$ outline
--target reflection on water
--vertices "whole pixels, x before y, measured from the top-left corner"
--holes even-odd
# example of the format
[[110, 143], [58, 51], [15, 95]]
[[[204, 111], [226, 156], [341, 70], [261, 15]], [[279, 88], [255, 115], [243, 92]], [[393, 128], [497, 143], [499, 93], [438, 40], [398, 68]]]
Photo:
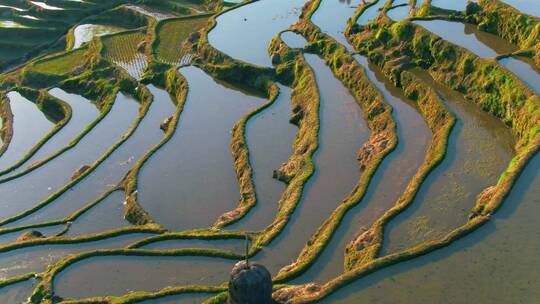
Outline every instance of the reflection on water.
[[[466, 9], [467, 1], [469, 0], [431, 0], [431, 5], [442, 8], [447, 9], [459, 11], [463, 11]], [[423, 0], [418, 0], [416, 1], [420, 2]], [[472, 1], [475, 2], [477, 1]]]
[[275, 169], [279, 168], [280, 164], [286, 161], [292, 152], [292, 145], [297, 131], [297, 127], [289, 123], [289, 116], [291, 112], [291, 103], [290, 99], [291, 89], [279, 84], [280, 94], [273, 105], [248, 121], [246, 128], [246, 139], [250, 154], [250, 161], [253, 171], [253, 177], [257, 198], [257, 203], [244, 218], [236, 224], [231, 225], [231, 229], [254, 231], [262, 229], [271, 223], [278, 209], [278, 203], [282, 192], [285, 188], [285, 184], [273, 178], [272, 174]]
[[270, 42], [277, 33], [295, 23], [300, 13], [301, 8], [305, 1], [303, 0], [261, 0], [238, 8], [220, 15], [216, 20], [217, 24], [215, 28], [210, 31], [208, 38], [211, 45], [234, 58], [257, 65], [270, 67], [272, 66], [267, 49]]
[[71, 225], [66, 235], [71, 236], [75, 236], [102, 232], [118, 228], [129, 226], [129, 222], [124, 220], [124, 207], [123, 203], [125, 198], [123, 191], [115, 191], [107, 196], [105, 199], [78, 218]]
[[[346, 25], [347, 19], [353, 16], [356, 10], [358, 5], [363, 2], [359, 0], [350, 1], [352, 0], [339, 0], [339, 3], [347, 5], [338, 5], [335, 0], [326, 0], [321, 2], [316, 12], [313, 14], [312, 19], [313, 23], [320, 27], [322, 31], [331, 36], [344, 46], [350, 51], [354, 49], [352, 48], [343, 34]], [[380, 2], [384, 3], [384, 0], [380, 0]]]
[[387, 12], [387, 16], [393, 20], [394, 21], [398, 22], [409, 17], [410, 8], [407, 4], [406, 6], [400, 6], [392, 9]]
[[38, 1], [31, 1], [29, 2], [44, 9], [49, 10], [64, 10], [64, 9], [59, 7], [48, 5], [47, 3]]
[[[118, 184], [135, 162], [151, 148], [161, 140], [164, 134], [160, 128], [160, 123], [174, 113], [175, 109], [173, 102], [167, 92], [152, 85], [147, 86], [155, 99], [133, 134], [89, 175], [72, 188], [46, 207], [26, 218], [24, 222], [28, 223], [55, 220], [65, 217], [98, 198], [100, 194], [110, 190], [114, 185]], [[118, 102], [129, 103], [136, 105], [136, 100], [126, 95], [120, 95]], [[106, 210], [100, 208], [89, 211], [100, 212], [106, 212]], [[133, 116], [137, 115], [137, 107], [133, 107], [129, 110], [135, 112]], [[119, 217], [114, 223], [123, 223]]]
[[231, 137], [230, 132], [235, 123], [244, 115], [254, 108], [263, 104], [267, 100], [230, 89], [217, 83], [200, 69], [193, 67], [179, 69], [189, 83], [189, 93], [176, 131], [171, 140], [153, 156], [142, 169], [140, 175], [138, 199], [140, 203], [155, 221], [170, 229], [200, 228], [210, 226], [222, 213], [236, 208], [239, 198], [239, 189], [231, 155], [230, 145]]
[[[73, 173], [84, 164], [91, 164], [95, 161], [117, 141], [126, 132], [138, 113], [138, 106], [133, 99], [119, 93], [111, 110], [105, 118], [88, 134], [83, 139], [75, 148], [64, 153], [47, 164], [23, 176], [5, 183], [0, 184], [0, 195], [2, 199], [0, 206], [1, 219], [5, 219], [31, 207], [54, 193], [69, 181]], [[75, 198], [71, 203], [80, 201]], [[29, 220], [29, 224], [36, 223]]]
[[133, 10], [138, 12], [144, 15], [149, 16], [159, 21], [165, 19], [169, 18], [174, 17], [174, 14], [169, 13], [171, 12], [161, 10], [154, 8], [142, 5], [127, 5], [126, 7]]
[[21, 170], [29, 166], [38, 161], [42, 161], [51, 156], [56, 152], [66, 146], [76, 138], [92, 121], [98, 117], [99, 112], [96, 106], [90, 101], [78, 95], [68, 93], [58, 88], [49, 90], [49, 94], [67, 103], [71, 108], [72, 112], [72, 116], [67, 125], [66, 125], [50, 139], [29, 159], [21, 166]]
[[369, 130], [366, 125], [360, 107], [352, 96], [320, 58], [314, 55], [305, 55], [307, 61], [314, 70], [321, 97], [320, 114], [321, 120], [319, 138], [319, 147], [314, 156], [315, 173], [310, 179], [304, 190], [303, 196], [289, 222], [279, 236], [267, 247], [254, 258], [259, 261], [267, 267], [273, 275], [282, 267], [292, 262], [310, 237], [353, 188], [360, 174], [360, 170], [357, 160], [357, 153], [360, 147], [367, 139], [369, 135]]
[[378, 0], [378, 2], [367, 9], [366, 9], [358, 19], [357, 23], [361, 25], [363, 25], [367, 24], [371, 22], [378, 17], [381, 12], [382, 7], [385, 5], [386, 1], [382, 0]]
[[[501, 54], [507, 54], [517, 50], [517, 47], [510, 45], [505, 41], [503, 39], [492, 34], [478, 31], [475, 25], [443, 20], [432, 20], [430, 21], [414, 21], [414, 23], [423, 27], [444, 39], [463, 47], [466, 48], [480, 57], [485, 58], [495, 57]], [[490, 46], [487, 46], [483, 41], [489, 41]]]
[[411, 261], [398, 264], [363, 278], [339, 291], [321, 303], [378, 303], [383, 304], [406, 303], [419, 303], [423, 304], [440, 303], [456, 304], [485, 303], [501, 304], [512, 303], [534, 303], [540, 296], [538, 285], [540, 274], [537, 270], [540, 263], [540, 241], [540, 223], [537, 219], [540, 209], [540, 155], [537, 155], [523, 172], [503, 205], [486, 225], [450, 246]]
[[432, 240], [445, 234], [466, 222], [470, 211], [474, 207], [477, 195], [487, 187], [494, 185], [514, 154], [513, 148], [514, 144], [513, 137], [510, 129], [499, 120], [484, 112], [473, 103], [464, 99], [462, 95], [436, 84], [425, 72], [418, 71], [418, 75], [439, 91], [449, 107], [456, 115], [458, 119], [450, 138], [447, 155], [443, 162], [430, 174], [421, 187], [412, 205], [390, 222], [386, 231], [385, 245], [383, 249], [384, 253], [391, 253], [408, 248], [427, 240]]
[[307, 43], [308, 43], [306, 39], [302, 36], [293, 32], [289, 31], [285, 31], [287, 32], [283, 32], [280, 36], [283, 41], [284, 42], [291, 48], [304, 48]]
[[535, 65], [530, 58], [517, 57], [517, 58], [512, 57], [508, 57], [503, 59], [499, 60], [499, 62], [521, 79], [525, 83], [538, 94], [540, 94], [540, 73]]
[[363, 228], [367, 228], [388, 209], [393, 206], [422, 162], [431, 138], [431, 132], [415, 106], [404, 96], [402, 92], [387, 81], [381, 71], [376, 67], [368, 63], [366, 58], [358, 55], [354, 58], [366, 68], [366, 74], [373, 83], [381, 92], [383, 97], [393, 108], [393, 115], [397, 124], [398, 144], [395, 150], [387, 156], [373, 177], [367, 190], [366, 194], [357, 207], [351, 209], [333, 237], [328, 247], [310, 270], [297, 281], [303, 282], [324, 282], [338, 275], [343, 271], [345, 247]]
[[38, 106], [18, 93], [13, 91], [8, 93], [7, 95], [13, 116], [13, 135], [7, 149], [0, 158], [0, 169], [3, 170], [8, 168], [13, 165], [29, 152], [41, 139], [51, 131], [54, 126], [52, 122], [47, 119], [43, 112], [39, 110]]
[[47, 266], [70, 254], [78, 253], [98, 249], [102, 249], [121, 248], [149, 236], [148, 234], [129, 234], [131, 235], [119, 236], [100, 241], [76, 244], [62, 245], [45, 245], [37, 247], [32, 247], [14, 250], [0, 254], [0, 280], [9, 278], [31, 272], [41, 272], [45, 270]]

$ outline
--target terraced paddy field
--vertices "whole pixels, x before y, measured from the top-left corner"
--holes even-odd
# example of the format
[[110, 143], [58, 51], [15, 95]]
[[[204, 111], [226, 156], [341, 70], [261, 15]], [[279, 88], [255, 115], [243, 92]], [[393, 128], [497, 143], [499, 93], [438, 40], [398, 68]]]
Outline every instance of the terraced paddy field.
[[[0, 0], [0, 304], [138, 303], [539, 303], [540, 225], [537, 218], [540, 195], [540, 21], [536, 2], [523, 0], [450, 1], [446, 0], [258, 0], [236, 1], [208, 0], [48, 0], [44, 1]], [[267, 285], [259, 283], [246, 288], [242, 275], [256, 268], [265, 265]], [[260, 297], [265, 300], [237, 300], [242, 290]]]

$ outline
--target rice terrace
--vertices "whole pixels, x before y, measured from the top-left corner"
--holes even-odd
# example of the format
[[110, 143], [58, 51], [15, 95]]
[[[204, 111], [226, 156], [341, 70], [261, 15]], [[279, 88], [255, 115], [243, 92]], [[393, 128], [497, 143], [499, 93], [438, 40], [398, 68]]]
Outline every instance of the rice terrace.
[[540, 0], [0, 0], [0, 304], [40, 303], [44, 304], [197, 303], [261, 304], [282, 303], [464, 303], [540, 303], [540, 155]]

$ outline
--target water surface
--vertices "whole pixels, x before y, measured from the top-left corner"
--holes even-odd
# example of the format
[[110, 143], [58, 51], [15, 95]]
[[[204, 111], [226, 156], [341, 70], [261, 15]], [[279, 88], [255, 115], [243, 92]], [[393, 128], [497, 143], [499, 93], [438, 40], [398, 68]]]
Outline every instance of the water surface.
[[[492, 34], [478, 31], [475, 25], [443, 20], [431, 20], [429, 21], [414, 21], [414, 23], [423, 27], [444, 39], [463, 47], [469, 50], [480, 57], [485, 58], [496, 57], [497, 55], [506, 54], [516, 51], [518, 47], [510, 45], [505, 41], [503, 39]], [[490, 41], [491, 47], [486, 45], [483, 41]]]
[[217, 23], [216, 27], [209, 32], [208, 38], [211, 45], [232, 57], [255, 65], [271, 67], [271, 61], [268, 55], [268, 45], [275, 35], [297, 21], [299, 15], [305, 0], [261, 0], [235, 9], [227, 12], [221, 15], [216, 19]]
[[540, 297], [538, 286], [540, 275], [537, 270], [540, 263], [540, 243], [536, 241], [540, 236], [540, 223], [537, 219], [537, 215], [540, 211], [540, 155], [537, 155], [525, 169], [502, 206], [488, 223], [471, 234], [447, 247], [413, 260], [395, 265], [358, 280], [326, 299], [321, 303], [378, 303], [382, 304], [405, 303], [418, 303], [422, 304], [439, 303], [457, 304], [480, 303], [502, 304], [507, 303], [531, 303]]
[[90, 101], [78, 95], [68, 93], [58, 88], [54, 88], [49, 91], [49, 94], [63, 101], [69, 105], [72, 111], [72, 116], [68, 123], [39, 149], [35, 154], [22, 164], [18, 171], [24, 170], [39, 161], [43, 161], [73, 141], [93, 121], [98, 117], [99, 111], [95, 105]]
[[0, 184], [0, 212], [2, 219], [15, 215], [35, 205], [57, 191], [64, 185], [69, 182], [74, 172], [83, 166], [91, 164], [110, 148], [128, 129], [135, 119], [138, 113], [138, 104], [132, 99], [120, 93], [110, 111], [104, 119], [72, 149], [62, 154], [45, 165], [16, 179]]
[[307, 43], [308, 43], [306, 39], [302, 36], [293, 32], [289, 31], [284, 31], [280, 36], [281, 39], [291, 48], [300, 48], [300, 49], [304, 48]]
[[319, 138], [319, 147], [314, 156], [315, 172], [306, 185], [301, 199], [289, 222], [279, 236], [254, 258], [262, 263], [275, 275], [280, 268], [294, 261], [305, 244], [316, 230], [349, 193], [353, 188], [360, 174], [360, 170], [357, 160], [357, 153], [360, 147], [367, 139], [369, 135], [369, 131], [365, 123], [361, 109], [352, 96], [320, 58], [314, 55], [305, 55], [307, 61], [314, 70], [321, 97], [320, 115], [321, 119]]
[[[321, 2], [318, 8], [311, 18], [314, 24], [320, 27], [323, 32], [331, 36], [344, 46], [350, 51], [354, 49], [348, 42], [343, 33], [346, 25], [347, 19], [353, 16], [359, 4], [363, 3], [359, 0], [349, 1], [327, 0]], [[384, 0], [380, 0], [379, 2], [384, 3]]]
[[537, 2], [536, 0], [500, 0], [503, 2], [514, 7], [515, 8], [526, 14], [532, 15], [537, 17], [540, 18], [540, 7]]
[[384, 253], [391, 253], [402, 250], [427, 240], [432, 240], [443, 235], [465, 223], [471, 210], [475, 206], [476, 198], [486, 187], [494, 185], [514, 154], [514, 142], [511, 130], [499, 120], [484, 112], [477, 106], [470, 101], [465, 100], [462, 95], [437, 84], [423, 71], [417, 74], [440, 92], [448, 107], [455, 113], [458, 120], [451, 135], [446, 158], [428, 177], [420, 189], [412, 205], [389, 223], [385, 237]]
[[4, 153], [0, 158], [0, 169], [4, 170], [15, 164], [24, 156], [46, 135], [53, 129], [54, 123], [47, 119], [43, 112], [40, 111], [36, 104], [27, 99], [17, 92], [12, 91], [7, 94], [13, 116], [13, 135], [8, 147]]
[[[136, 129], [134, 133], [88, 176], [52, 203], [38, 212], [24, 220], [25, 223], [37, 222], [60, 219], [69, 215], [97, 198], [101, 194], [109, 190], [119, 182], [140, 157], [161, 140], [164, 134], [160, 127], [162, 121], [174, 114], [175, 108], [171, 98], [166, 91], [149, 84], [148, 88], [155, 98], [148, 111]], [[123, 103], [135, 103], [136, 101], [130, 97], [121, 94]], [[122, 222], [122, 218], [111, 219], [112, 213], [106, 217], [114, 221], [113, 227]], [[98, 208], [96, 211], [108, 212], [104, 209]]]
[[291, 112], [291, 103], [290, 99], [291, 89], [280, 84], [280, 94], [274, 104], [248, 121], [246, 128], [246, 139], [250, 153], [250, 163], [253, 170], [253, 177], [257, 198], [257, 203], [246, 216], [246, 218], [231, 226], [232, 229], [247, 230], [253, 231], [262, 229], [271, 223], [278, 209], [278, 204], [282, 192], [285, 188], [285, 184], [273, 178], [273, 171], [279, 168], [282, 163], [287, 161], [292, 151], [292, 147], [298, 128], [289, 122], [289, 116]]
[[189, 83], [189, 92], [175, 133], [168, 143], [159, 150], [146, 164], [141, 170], [139, 182], [139, 202], [156, 222], [170, 229], [200, 228], [209, 226], [223, 213], [236, 208], [239, 198], [239, 190], [230, 149], [231, 129], [240, 118], [251, 110], [265, 103], [265, 99], [248, 95], [242, 92], [230, 89], [216, 82], [201, 70], [193, 67], [179, 69]]
[[87, 259], [72, 265], [61, 272], [54, 280], [55, 293], [62, 297], [75, 298], [81, 298], [102, 295], [121, 295], [135, 290], [156, 291], [168, 286], [189, 285], [218, 285], [228, 281], [229, 273], [236, 261], [216, 258], [198, 257], [158, 257], [136, 256], [107, 256]]
[[73, 47], [74, 49], [78, 48], [83, 44], [90, 41], [95, 37], [103, 36], [104, 35], [114, 33], [122, 30], [121, 28], [107, 25], [87, 24], [83, 24], [76, 27], [73, 32], [74, 38], [74, 42]]
[[5, 279], [31, 272], [41, 272], [45, 270], [47, 265], [51, 264], [68, 255], [98, 249], [104, 249], [121, 248], [150, 236], [147, 234], [131, 234], [127, 235], [114, 237], [104, 240], [93, 242], [75, 244], [61, 245], [45, 245], [14, 250], [0, 254], [0, 279]]
[[540, 94], [540, 72], [530, 58], [516, 57], [508, 57], [503, 59], [499, 60], [499, 63], [503, 65], [517, 76], [527, 85], [538, 94]]

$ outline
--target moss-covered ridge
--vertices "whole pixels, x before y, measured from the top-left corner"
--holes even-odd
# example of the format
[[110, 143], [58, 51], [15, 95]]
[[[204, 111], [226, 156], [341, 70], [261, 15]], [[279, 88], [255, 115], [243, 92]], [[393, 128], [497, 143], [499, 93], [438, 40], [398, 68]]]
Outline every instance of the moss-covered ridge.
[[370, 228], [350, 242], [347, 247], [345, 254], [345, 270], [351, 270], [369, 262], [377, 257], [382, 249], [384, 234], [384, 228], [389, 221], [405, 209], [412, 203], [423, 182], [429, 174], [445, 158], [450, 133], [455, 123], [456, 119], [453, 113], [449, 111], [435, 90], [428, 86], [420, 79], [415, 74], [408, 71], [403, 71], [400, 76], [400, 83], [405, 94], [408, 98], [416, 102], [432, 133], [432, 140], [423, 162], [393, 207], [385, 212], [382, 216], [375, 221]]
[[468, 99], [476, 103], [485, 111], [500, 119], [513, 129], [517, 142], [517, 149], [526, 146], [538, 133], [537, 127], [539, 123], [540, 111], [538, 106], [540, 98], [529, 89], [521, 80], [494, 61], [480, 58], [467, 50], [442, 39], [419, 26], [407, 21], [393, 22], [387, 17], [381, 16], [377, 22], [362, 28], [353, 26], [349, 28], [350, 41], [361, 53], [366, 55], [370, 60], [380, 66], [384, 66], [385, 62], [393, 62], [395, 67], [391, 71], [393, 82], [399, 85], [399, 75], [401, 70], [416, 66], [426, 69], [440, 83], [462, 93]]
[[[320, 56], [331, 69], [334, 74], [350, 91], [364, 112], [364, 117], [371, 132], [370, 138], [361, 148], [359, 152], [360, 165], [362, 173], [357, 183], [349, 194], [327, 220], [318, 229], [309, 240], [295, 262], [282, 268], [277, 276], [276, 281], [281, 282], [299, 275], [309, 267], [320, 254], [327, 244], [348, 210], [357, 205], [365, 193], [372, 176], [386, 155], [390, 153], [397, 145], [396, 125], [391, 113], [392, 109], [384, 100], [381, 94], [368, 79], [362, 66], [355, 61], [351, 54], [347, 52], [345, 48], [323, 32], [308, 20], [302, 20], [289, 29], [303, 35], [310, 43], [305, 49]], [[305, 5], [315, 10], [318, 1], [314, 1]], [[304, 9], [305, 15], [310, 17], [309, 10]]]

